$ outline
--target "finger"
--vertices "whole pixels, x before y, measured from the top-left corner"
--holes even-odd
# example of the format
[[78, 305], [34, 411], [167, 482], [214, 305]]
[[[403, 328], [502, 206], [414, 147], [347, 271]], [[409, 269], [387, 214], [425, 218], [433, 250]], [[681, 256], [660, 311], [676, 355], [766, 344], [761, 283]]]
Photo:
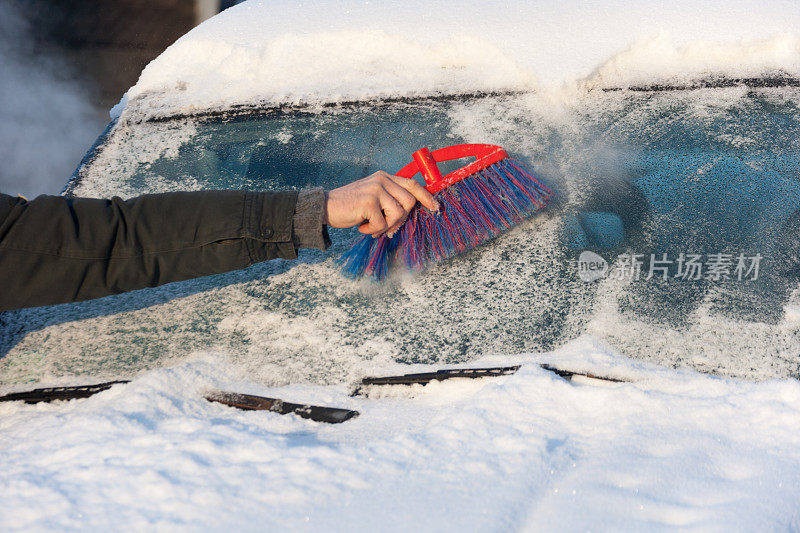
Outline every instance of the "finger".
[[390, 238], [394, 237], [394, 236], [401, 226], [404, 224], [408, 217], [408, 213], [404, 213], [402, 217], [394, 224], [389, 227], [386, 231], [386, 235]]
[[432, 211], [438, 211], [440, 206], [438, 202], [434, 199], [433, 195], [413, 178], [404, 178], [397, 176], [390, 176], [390, 179], [410, 193], [425, 207]]
[[387, 179], [384, 184], [384, 189], [399, 203], [407, 215], [417, 204], [417, 200], [415, 196], [399, 185], [392, 179]]
[[392, 180], [387, 179], [385, 187], [388, 193], [392, 195], [402, 208], [403, 212], [399, 220], [390, 226], [386, 233], [391, 238], [396, 231], [405, 221], [411, 212], [417, 205], [417, 200], [413, 195], [403, 188], [398, 185]]
[[374, 236], [379, 235], [388, 228], [388, 226], [380, 202], [376, 199], [367, 205], [365, 210], [362, 216], [365, 221], [359, 225], [359, 231], [364, 234], [370, 234]]
[[403, 207], [392, 195], [385, 191], [379, 198], [381, 207], [385, 218], [386, 227], [380, 231], [376, 232], [373, 236], [378, 236], [396, 226], [405, 218], [406, 213]]

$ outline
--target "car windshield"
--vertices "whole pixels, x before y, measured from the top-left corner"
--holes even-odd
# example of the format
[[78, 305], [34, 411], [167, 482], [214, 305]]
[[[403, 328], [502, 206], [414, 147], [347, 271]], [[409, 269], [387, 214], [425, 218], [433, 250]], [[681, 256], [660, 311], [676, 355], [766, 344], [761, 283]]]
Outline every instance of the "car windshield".
[[116, 124], [80, 168], [69, 187], [70, 194], [101, 197], [173, 190], [336, 187], [379, 170], [397, 171], [416, 149], [468, 142], [499, 143], [557, 192], [557, 200], [541, 213], [489, 243], [417, 274], [399, 273], [381, 283], [343, 278], [335, 261], [358, 236], [355, 230], [332, 230], [333, 245], [327, 252], [304, 250], [297, 261], [270, 261], [239, 271], [88, 302], [5, 313], [0, 324], [1, 379], [10, 384], [50, 375], [127, 375], [203, 352], [221, 353], [239, 363], [254, 379], [273, 384], [310, 380], [323, 384], [356, 378], [372, 365], [387, 361], [457, 363], [485, 355], [548, 351], [586, 334], [629, 356], [669, 366], [690, 366], [706, 372], [754, 378], [796, 375], [800, 350], [800, 268], [800, 89], [731, 87], [676, 91], [593, 91], [564, 103], [534, 93], [349, 106], [319, 110], [254, 111]]

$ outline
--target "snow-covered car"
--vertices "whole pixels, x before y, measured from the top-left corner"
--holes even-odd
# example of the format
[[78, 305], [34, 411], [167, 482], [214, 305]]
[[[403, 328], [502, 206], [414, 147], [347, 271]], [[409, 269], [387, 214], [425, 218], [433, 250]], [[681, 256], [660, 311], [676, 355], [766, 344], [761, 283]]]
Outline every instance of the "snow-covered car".
[[[334, 232], [335, 246], [325, 253], [307, 252], [296, 262], [280, 261], [221, 276], [36, 313], [46, 321], [86, 318], [79, 333], [88, 339], [64, 341], [109, 356], [96, 359], [96, 371], [125, 373], [146, 368], [167, 358], [223, 343], [233, 354], [269, 353], [268, 360], [298, 362], [270, 378], [276, 381], [309, 378], [333, 382], [347, 377], [347, 366], [337, 363], [384, 357], [407, 362], [466, 362], [482, 354], [550, 350], [587, 333], [611, 343], [631, 356], [665, 364], [689, 364], [705, 371], [753, 377], [793, 375], [800, 342], [785, 324], [796, 319], [789, 299], [797, 283], [798, 216], [800, 205], [796, 88], [757, 88], [752, 80], [730, 87], [683, 90], [593, 91], [579, 99], [567, 117], [549, 118], [536, 91], [480, 92], [285, 106], [254, 104], [161, 115], [124, 114], [112, 123], [67, 184], [66, 194], [103, 197], [189, 189], [270, 189], [339, 186], [380, 169], [399, 170], [418, 147], [487, 141], [504, 145], [557, 191], [558, 200], [545, 213], [493, 242], [415, 276], [398, 276], [381, 285], [345, 279], [335, 261], [357, 238], [355, 230]], [[108, 307], [127, 312], [129, 324], [112, 342], [126, 357], [112, 357], [105, 334]], [[10, 351], [57, 350], [62, 365], [72, 352], [83, 369], [86, 363], [76, 348], [42, 344], [35, 334]], [[304, 324], [297, 332], [285, 329], [285, 320]], [[319, 353], [337, 364], [319, 366]], [[26, 331], [42, 325], [26, 317]]]
[[[530, 2], [452, 7], [445, 2], [307, 7], [251, 1], [237, 5], [188, 33], [149, 66], [113, 113], [111, 122], [66, 184], [65, 195], [100, 197], [178, 190], [336, 187], [379, 170], [397, 171], [416, 149], [479, 141], [502, 145], [556, 191], [549, 208], [485, 245], [417, 273], [398, 273], [381, 282], [345, 278], [336, 260], [357, 238], [356, 230], [332, 230], [333, 247], [239, 271], [81, 303], [9, 312], [0, 317], [0, 383], [11, 385], [65, 376], [130, 377], [161, 368], [128, 386], [167, 397], [142, 419], [185, 418], [218, 437], [180, 394], [217, 378], [325, 403], [336, 400], [363, 412], [344, 434], [314, 430], [307, 443], [299, 421], [230, 432], [237, 453], [266, 438], [277, 470], [236, 471], [252, 483], [279, 478], [298, 496], [282, 510], [270, 503], [272, 526], [301, 526], [307, 508], [312, 528], [368, 529], [370, 509], [393, 524], [488, 529], [566, 525], [566, 529], [594, 528], [598, 512], [610, 527], [710, 526], [742, 500], [725, 495], [747, 493], [767, 471], [765, 482], [798, 486], [796, 443], [798, 388], [783, 380], [771, 390], [731, 379], [797, 378], [800, 334], [800, 40], [784, 33], [800, 15], [787, 16], [776, 3], [757, 27], [735, 16], [718, 22], [715, 42], [695, 41], [699, 31], [678, 8], [642, 15], [633, 1], [610, 7], [600, 36], [583, 37], [597, 23], [575, 6], [555, 10]], [[373, 395], [374, 404], [347, 397], [351, 385], [366, 375], [425, 371], [449, 365], [510, 365], [553, 361], [649, 383], [588, 391], [570, 388], [534, 365], [494, 384], [438, 384]], [[784, 421], [775, 463], [747, 456], [774, 429], [757, 411], [769, 412], [772, 392], [782, 399], [773, 414]], [[308, 487], [282, 460], [285, 454], [319, 466]], [[358, 29], [375, 20], [391, 21], [405, 31]], [[772, 511], [778, 525], [798, 524], [785, 506]], [[652, 29], [671, 27], [675, 34], [637, 42]], [[674, 482], [664, 477], [682, 471], [700, 487]], [[349, 513], [318, 501], [339, 494]], [[451, 494], [437, 519], [434, 491]], [[200, 487], [188, 471], [171, 487]], [[672, 448], [658, 436], [685, 433]], [[733, 2], [730, 13], [747, 13], [748, 2]], [[786, 504], [798, 494], [774, 490]], [[573, 48], [560, 46], [568, 27]], [[222, 372], [217, 356], [237, 370]], [[729, 43], [731, 32], [752, 41]]]

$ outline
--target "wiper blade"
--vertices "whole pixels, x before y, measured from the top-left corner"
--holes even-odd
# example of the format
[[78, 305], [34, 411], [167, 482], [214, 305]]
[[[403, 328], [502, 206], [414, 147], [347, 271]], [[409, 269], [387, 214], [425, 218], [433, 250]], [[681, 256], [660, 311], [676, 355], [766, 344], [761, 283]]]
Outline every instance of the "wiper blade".
[[[350, 396], [355, 396], [361, 394], [365, 387], [371, 386], [394, 385], [410, 385], [417, 384], [426, 385], [433, 381], [442, 381], [455, 378], [468, 378], [472, 379], [488, 377], [493, 377], [514, 374], [522, 365], [485, 368], [463, 368], [439, 370], [434, 372], [403, 374], [403, 375], [380, 377], [365, 377]], [[610, 382], [628, 382], [631, 380], [599, 375], [587, 372], [573, 371], [559, 368], [549, 364], [540, 364], [541, 368], [554, 373], [570, 382], [576, 376]]]
[[599, 380], [610, 382], [619, 383], [630, 382], [630, 380], [606, 376], [602, 376], [587, 372], [572, 371], [558, 368], [549, 364], [541, 364], [540, 367], [546, 370], [554, 373], [568, 381], [571, 381], [576, 376]]
[[336, 408], [286, 402], [280, 399], [223, 391], [215, 391], [206, 395], [207, 401], [220, 403], [243, 410], [263, 410], [277, 413], [282, 415], [292, 414], [315, 421], [334, 424], [344, 422], [359, 415], [358, 411]]
[[426, 384], [432, 381], [441, 381], [454, 378], [469, 378], [473, 379], [477, 378], [507, 375], [515, 373], [520, 367], [520, 365], [515, 366], [482, 368], [469, 368], [447, 369], [423, 373], [414, 373], [395, 376], [379, 377], [367, 377], [363, 378], [361, 384], [366, 385], [409, 384]]
[[0, 401], [4, 402], [15, 401], [24, 401], [30, 404], [63, 400], [81, 399], [86, 398], [98, 393], [110, 389], [113, 385], [129, 383], [129, 380], [119, 380], [90, 385], [55, 387], [34, 389], [34, 390], [8, 394], [0, 397]]
[[495, 377], [513, 374], [522, 366], [520, 364], [515, 366], [480, 368], [468, 368], [446, 369], [432, 372], [404, 374], [395, 376], [375, 377], [367, 377], [363, 378], [360, 384], [351, 394], [351, 396], [358, 395], [364, 386], [397, 385], [408, 385], [417, 384], [426, 385], [433, 381], [442, 381], [457, 378], [463, 378], [474, 379], [488, 377]]

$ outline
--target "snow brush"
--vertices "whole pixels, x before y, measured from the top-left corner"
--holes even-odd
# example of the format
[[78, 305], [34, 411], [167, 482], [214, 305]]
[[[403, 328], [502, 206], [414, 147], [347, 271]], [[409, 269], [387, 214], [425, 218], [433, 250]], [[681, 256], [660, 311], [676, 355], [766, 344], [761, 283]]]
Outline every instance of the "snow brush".
[[[351, 277], [371, 276], [379, 280], [386, 277], [391, 265], [404, 264], [409, 270], [418, 270], [431, 263], [440, 261], [468, 250], [498, 235], [544, 207], [552, 197], [552, 191], [534, 177], [520, 161], [509, 159], [503, 147], [486, 144], [460, 144], [431, 151], [424, 147], [412, 155], [413, 161], [402, 168], [396, 175], [405, 178], [412, 178], [418, 173], [422, 174], [428, 190], [440, 204], [440, 210], [434, 214], [418, 204], [392, 238], [383, 235], [377, 238], [367, 234], [339, 259], [343, 272]], [[443, 176], [436, 163], [475, 156], [475, 161]]]

